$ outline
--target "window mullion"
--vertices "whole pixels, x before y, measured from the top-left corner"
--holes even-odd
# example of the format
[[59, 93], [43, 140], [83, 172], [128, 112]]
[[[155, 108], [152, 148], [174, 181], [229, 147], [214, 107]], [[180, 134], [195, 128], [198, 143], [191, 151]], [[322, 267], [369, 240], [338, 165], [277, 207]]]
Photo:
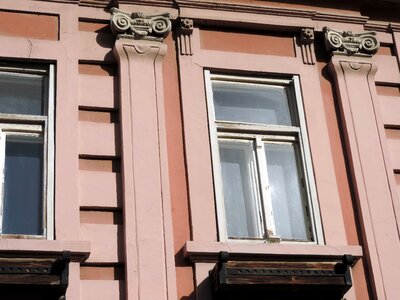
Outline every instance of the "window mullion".
[[260, 185], [262, 204], [264, 212], [264, 216], [266, 228], [266, 236], [269, 240], [277, 238], [273, 211], [272, 207], [272, 203], [269, 188], [270, 190], [268, 176], [267, 163], [265, 155], [264, 144], [261, 137], [256, 137], [256, 149], [258, 164], [259, 164], [258, 168], [260, 181]]
[[257, 148], [256, 146], [256, 151], [252, 152], [255, 157], [253, 157], [253, 161], [251, 173], [250, 173], [252, 177], [251, 179], [253, 187], [255, 194], [254, 196], [256, 200], [257, 214], [257, 218], [259, 219], [258, 226], [258, 230], [259, 236], [265, 236], [264, 214], [263, 214], [261, 201], [262, 197], [260, 194], [261, 187], [258, 184], [257, 176], [258, 177], [259, 176], [258, 172], [257, 159], [258, 154], [257, 153]]

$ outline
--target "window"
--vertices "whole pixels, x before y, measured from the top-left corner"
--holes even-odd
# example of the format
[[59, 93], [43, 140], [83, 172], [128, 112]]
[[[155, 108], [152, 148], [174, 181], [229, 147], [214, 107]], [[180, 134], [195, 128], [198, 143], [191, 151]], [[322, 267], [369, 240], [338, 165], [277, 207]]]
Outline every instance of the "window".
[[34, 237], [51, 239], [53, 235], [53, 185], [54, 141], [53, 66], [24, 65], [24, 66], [7, 63], [1, 63], [0, 68], [0, 168], [2, 177], [1, 196], [0, 232], [3, 237]]
[[213, 74], [205, 72], [208, 101], [214, 170], [214, 176], [220, 240], [246, 239], [273, 242], [318, 242], [317, 228], [313, 215], [317, 215], [316, 196], [306, 131], [298, 78], [280, 79], [232, 76]]

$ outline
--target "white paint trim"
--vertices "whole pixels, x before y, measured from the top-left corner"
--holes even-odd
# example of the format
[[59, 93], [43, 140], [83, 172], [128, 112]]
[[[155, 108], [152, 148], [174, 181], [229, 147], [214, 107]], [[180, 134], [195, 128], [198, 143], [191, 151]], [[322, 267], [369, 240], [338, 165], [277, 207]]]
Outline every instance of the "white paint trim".
[[[6, 136], [5, 138], [5, 134], [0, 128], [0, 178], [1, 176], [0, 185], [0, 199], [4, 199], [4, 176], [5, 168], [4, 170], [5, 162], [5, 142]], [[3, 201], [0, 201], [0, 235], [2, 232], [3, 212]]]
[[314, 175], [312, 164], [312, 160], [308, 136], [303, 104], [301, 89], [300, 83], [299, 76], [293, 76], [294, 89], [297, 105], [297, 110], [301, 129], [300, 136], [302, 156], [304, 159], [305, 176], [307, 191], [308, 193], [307, 198], [309, 203], [310, 209], [311, 218], [310, 218], [314, 236], [317, 244], [324, 244], [324, 238], [322, 226], [318, 199], [317, 198], [317, 194]]
[[50, 66], [49, 64], [48, 87], [48, 103], [47, 140], [47, 193], [46, 198], [47, 202], [46, 211], [47, 218], [46, 219], [46, 233], [47, 239], [51, 240], [54, 239], [54, 183], [55, 161], [54, 145], [55, 141], [54, 130], [55, 121], [54, 123], [55, 101], [55, 67], [52, 63]]
[[223, 183], [221, 173], [220, 161], [219, 152], [217, 130], [214, 120], [215, 120], [215, 114], [213, 102], [213, 96], [210, 71], [206, 70], [204, 72], [206, 92], [207, 102], [207, 106], [209, 118], [209, 129], [211, 142], [212, 161], [213, 165], [212, 167], [214, 179], [214, 189], [215, 203], [217, 212], [216, 217], [217, 215], [218, 232], [219, 240], [223, 241], [227, 241], [227, 227], [226, 220], [224, 203], [223, 198]]

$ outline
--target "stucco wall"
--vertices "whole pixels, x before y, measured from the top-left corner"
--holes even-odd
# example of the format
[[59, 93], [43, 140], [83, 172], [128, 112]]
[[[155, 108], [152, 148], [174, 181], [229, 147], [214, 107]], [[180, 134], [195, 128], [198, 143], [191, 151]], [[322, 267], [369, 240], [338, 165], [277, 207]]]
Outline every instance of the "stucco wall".
[[[168, 163], [167, 173], [172, 220], [174, 254], [177, 296], [179, 300], [211, 300], [208, 273], [216, 261], [214, 255], [222, 250], [270, 255], [276, 254], [321, 256], [326, 255], [354, 254], [359, 259], [352, 269], [354, 287], [346, 294], [346, 299], [380, 299], [374, 289], [386, 290], [385, 284], [375, 283], [366, 246], [365, 219], [358, 201], [346, 131], [339, 99], [337, 83], [327, 69], [331, 58], [324, 46], [322, 30], [324, 26], [349, 31], [376, 30], [382, 47], [372, 59], [378, 68], [375, 78], [377, 99], [374, 121], [382, 154], [389, 195], [391, 223], [399, 228], [400, 205], [398, 192], [400, 188], [400, 162], [398, 158], [400, 149], [400, 78], [398, 50], [400, 46], [399, 20], [385, 20], [372, 15], [370, 19], [356, 3], [336, 8], [334, 2], [317, 7], [309, 1], [299, 4], [292, 3], [232, 1], [219, 8], [212, 5], [196, 6], [182, 1], [179, 10], [168, 1], [159, 1], [158, 6], [121, 1], [120, 8], [126, 12], [141, 11], [148, 13], [170, 12], [174, 29], [163, 42], [169, 47], [162, 63], [163, 114], [166, 120], [159, 130], [165, 132]], [[115, 37], [111, 32], [105, 1], [59, 1], [2, 0], [0, 4], [0, 58], [6, 60], [56, 64], [56, 86], [55, 241], [36, 241], [27, 240], [17, 243], [0, 240], [0, 251], [38, 250], [41, 242], [48, 251], [65, 250], [87, 251], [90, 243], [90, 257], [84, 262], [71, 262], [68, 299], [126, 299], [126, 286], [132, 285], [125, 273], [126, 238], [124, 220], [132, 218], [124, 212], [122, 160], [124, 147], [121, 132], [120, 89], [120, 69], [113, 53]], [[219, 243], [215, 205], [209, 132], [203, 73], [204, 68], [258, 74], [291, 74], [300, 76], [305, 113], [325, 245], [234, 245]], [[313, 28], [316, 34], [312, 62], [304, 63], [299, 35], [302, 28]], [[192, 55], [181, 53], [182, 37], [178, 17], [194, 19], [194, 27], [190, 40]], [[206, 253], [214, 258], [195, 261], [195, 251]], [[386, 224], [372, 224], [383, 229]]]

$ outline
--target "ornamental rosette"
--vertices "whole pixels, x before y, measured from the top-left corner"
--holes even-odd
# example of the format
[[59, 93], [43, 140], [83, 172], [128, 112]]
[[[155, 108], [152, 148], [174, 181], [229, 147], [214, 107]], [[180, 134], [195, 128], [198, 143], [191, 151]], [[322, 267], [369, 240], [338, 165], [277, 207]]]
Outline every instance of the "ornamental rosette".
[[370, 56], [376, 53], [378, 49], [380, 44], [376, 37], [376, 33], [373, 31], [364, 32], [360, 33], [354, 33], [351, 31], [339, 31], [331, 29], [324, 27], [325, 39], [325, 43], [327, 50], [335, 53], [351, 55]]
[[146, 15], [142, 13], [138, 12], [134, 12], [130, 14], [123, 12], [116, 8], [111, 8], [112, 17], [110, 23], [111, 29], [114, 35], [122, 36], [137, 39], [160, 40], [166, 37], [171, 30], [171, 22], [168, 17], [170, 17], [168, 13], [164, 14], [154, 15]]

